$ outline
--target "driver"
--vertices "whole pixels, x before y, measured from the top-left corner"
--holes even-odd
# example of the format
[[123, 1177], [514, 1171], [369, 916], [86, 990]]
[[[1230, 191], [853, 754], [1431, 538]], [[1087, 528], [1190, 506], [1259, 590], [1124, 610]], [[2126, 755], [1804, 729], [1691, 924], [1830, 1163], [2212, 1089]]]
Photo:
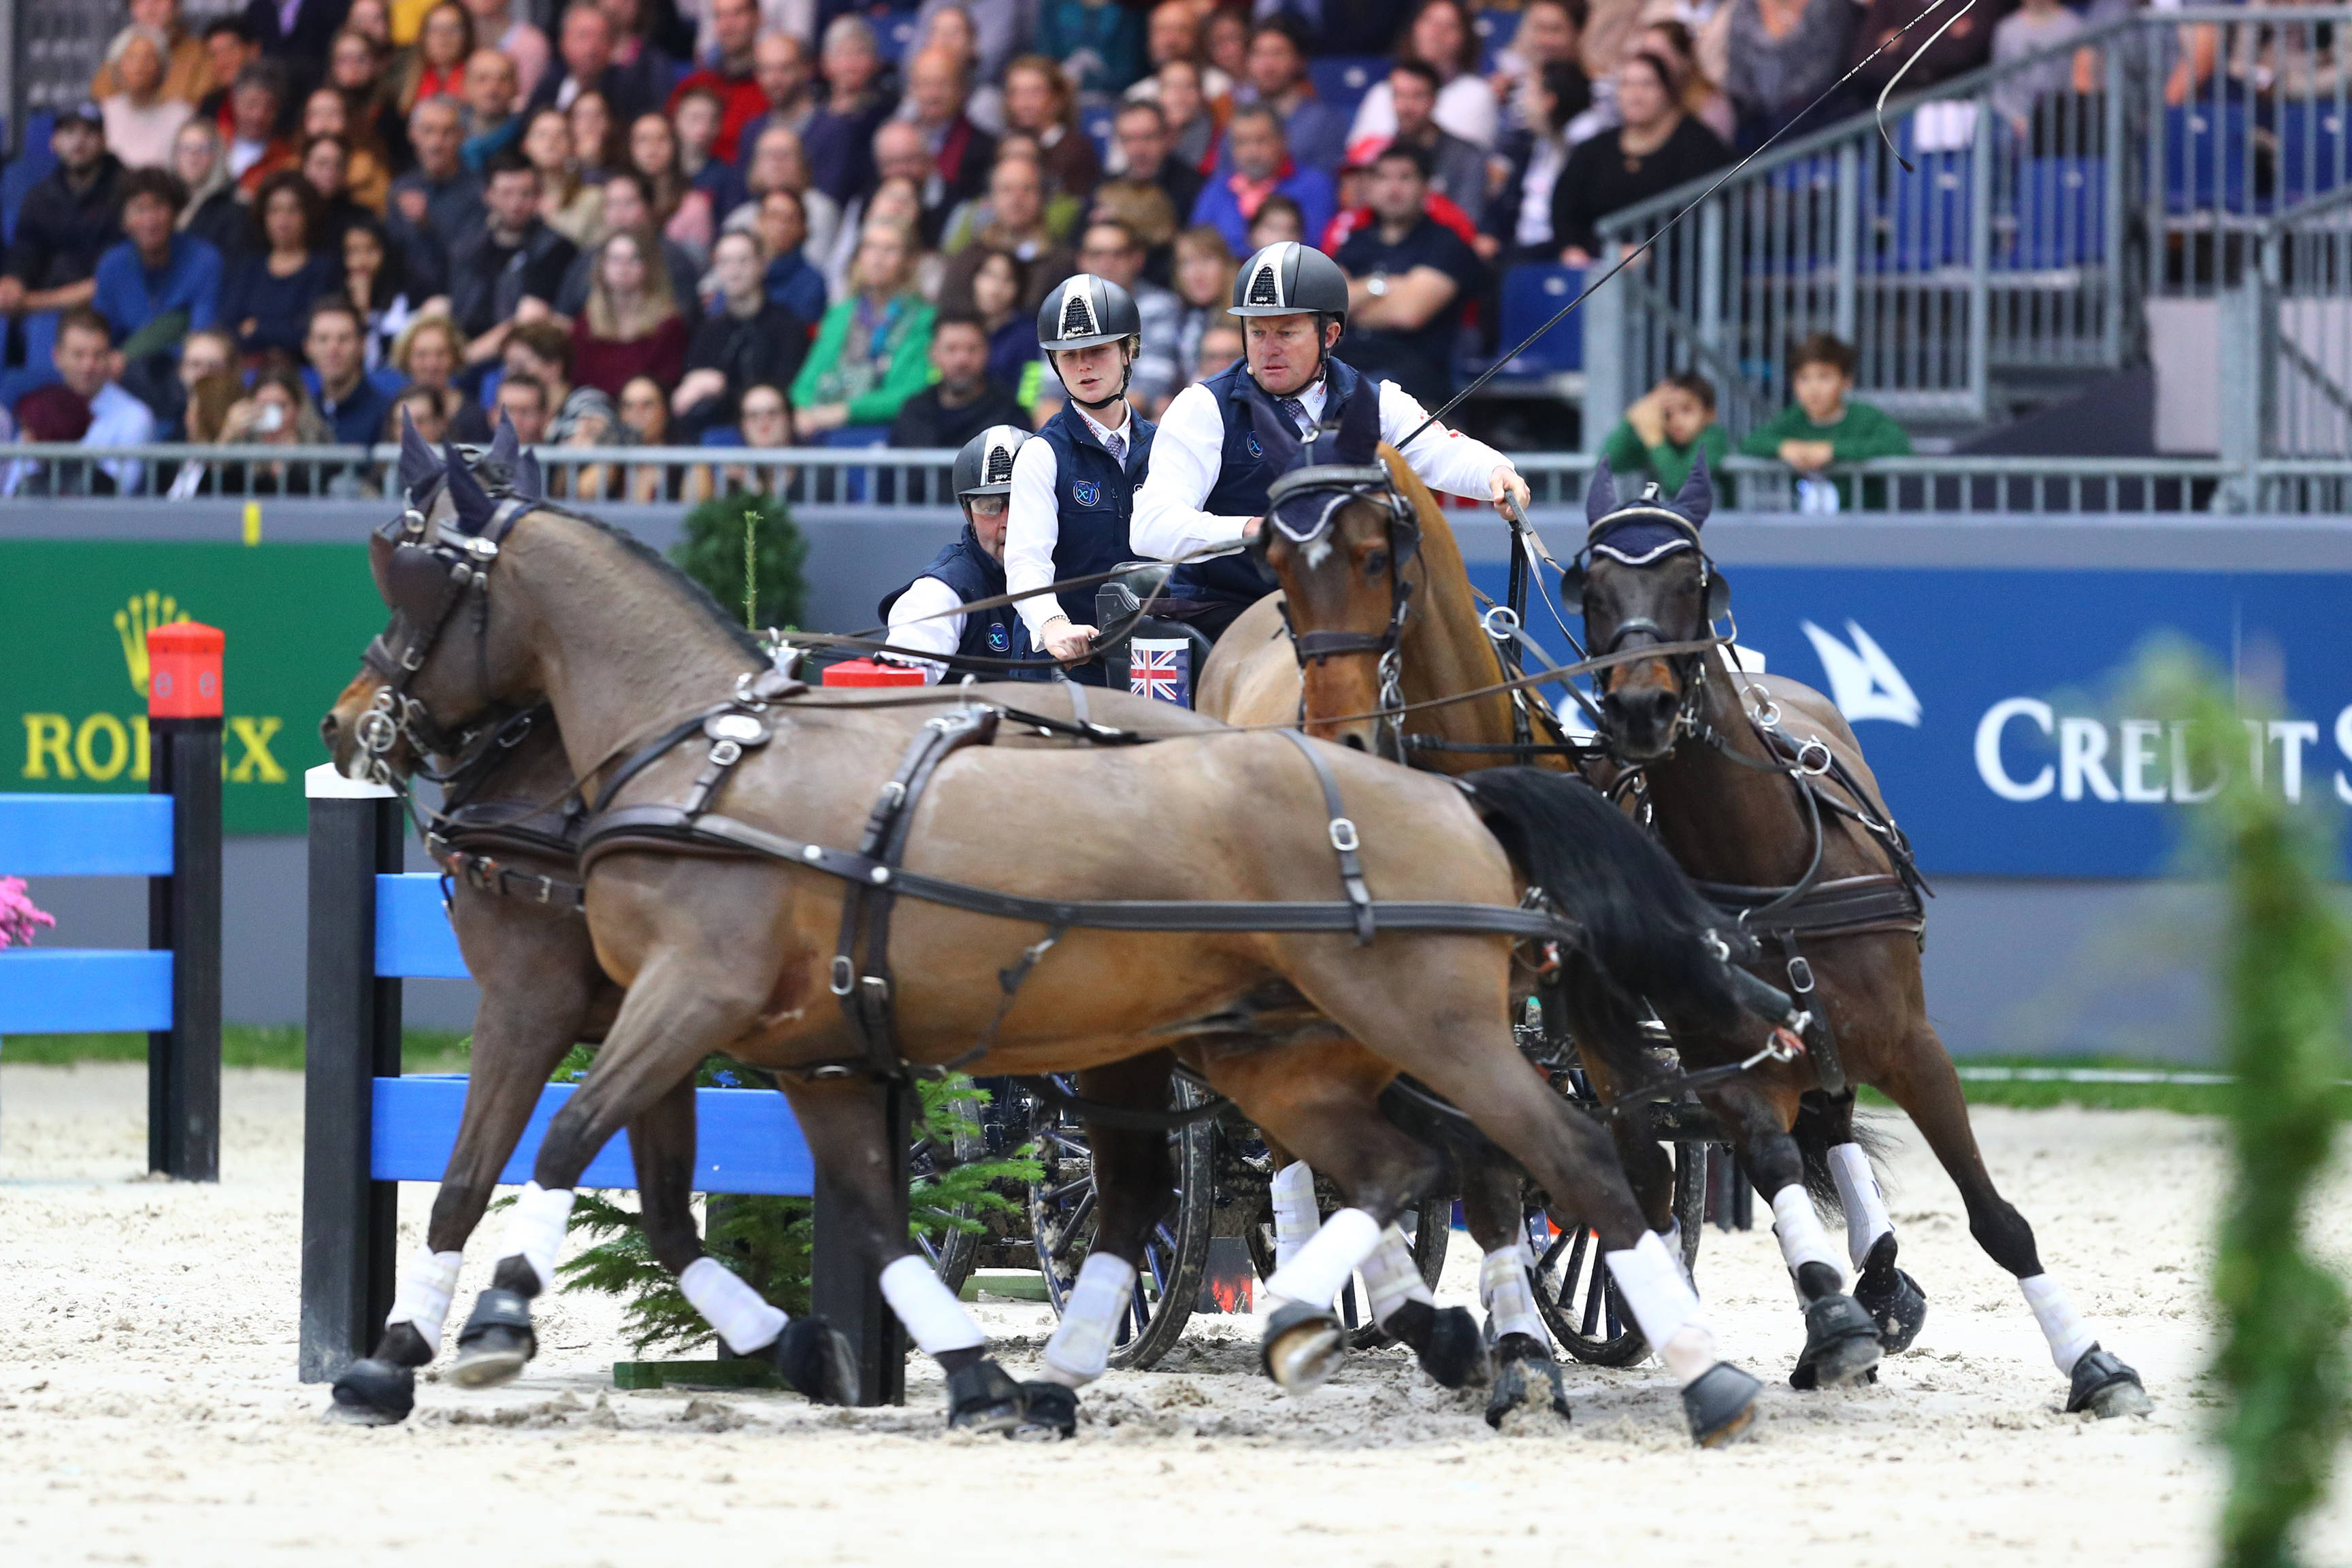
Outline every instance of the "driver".
[[1377, 291], [1381, 279], [1351, 284], [1330, 258], [1293, 240], [1257, 250], [1234, 279], [1231, 312], [1243, 320], [1246, 357], [1221, 374], [1181, 391], [1166, 410], [1149, 476], [1137, 495], [1130, 542], [1138, 553], [1171, 561], [1213, 549], [1231, 552], [1180, 568], [1176, 581], [1205, 607], [1187, 618], [1213, 639], [1275, 584], [1269, 574], [1239, 550], [1261, 524], [1273, 478], [1251, 426], [1250, 381], [1297, 423], [1301, 437], [1339, 424], [1356, 398], [1374, 398], [1380, 439], [1399, 447], [1410, 468], [1434, 489], [1526, 508], [1529, 490], [1508, 459], [1488, 445], [1434, 424], [1404, 444], [1427, 416], [1418, 402], [1390, 382], [1373, 382], [1329, 355], [1344, 331], [1353, 289]]
[[[1080, 274], [1064, 280], [1042, 302], [1037, 323], [1039, 342], [1069, 401], [1022, 449], [1014, 464], [1003, 563], [1011, 592], [1030, 594], [1055, 581], [1109, 571], [1132, 557], [1129, 535], [1132, 499], [1153, 445], [1155, 426], [1130, 409], [1127, 394], [1142, 332], [1139, 309], [1127, 289], [1094, 274]], [[1033, 644], [1058, 660], [1077, 661], [1094, 653], [1092, 585], [1019, 600], [1019, 610]], [[1103, 686], [1108, 673], [1099, 659], [1067, 666], [1070, 680]]]
[[[998, 424], [971, 437], [958, 453], [950, 477], [967, 521], [959, 539], [944, 547], [919, 577], [883, 598], [877, 611], [888, 626], [886, 640], [896, 647], [938, 653], [943, 662], [916, 661], [928, 684], [939, 681], [956, 658], [1024, 659], [1034, 655], [1014, 607], [1006, 605], [967, 614], [965, 605], [1006, 593], [1003, 554], [1010, 490], [1018, 452], [1031, 437], [1016, 426]], [[993, 671], [976, 668], [986, 679], [1045, 679], [1038, 670]]]

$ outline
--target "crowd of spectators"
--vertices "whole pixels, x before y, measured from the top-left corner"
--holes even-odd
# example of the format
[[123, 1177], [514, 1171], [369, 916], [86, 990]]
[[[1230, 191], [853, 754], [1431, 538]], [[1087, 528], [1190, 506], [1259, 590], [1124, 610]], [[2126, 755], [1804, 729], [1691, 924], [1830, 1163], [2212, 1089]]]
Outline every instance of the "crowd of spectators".
[[[1130, 392], [1147, 415], [1234, 357], [1226, 300], [1238, 257], [1287, 237], [1330, 251], [1352, 280], [1348, 359], [1433, 403], [1446, 395], [1510, 266], [1589, 260], [1601, 218], [1713, 170], [1796, 119], [1826, 85], [1918, 15], [1926, 0], [1518, 0], [1507, 47], [1490, 52], [1465, 0], [924, 0], [909, 12], [818, 0], [260, 0], [192, 30], [173, 0], [133, 0], [82, 105], [57, 116], [50, 169], [24, 196], [0, 278], [0, 407], [26, 438], [358, 442], [386, 437], [404, 415], [433, 434], [478, 439], [503, 412], [532, 440], [614, 446], [954, 445], [991, 423], [1041, 424], [1059, 405], [1034, 330], [1036, 303], [1073, 270], [1098, 271], [1136, 294], [1145, 330]], [[1937, 34], [1912, 84], [2064, 42], [2085, 23], [2054, 0], [1996, 0]], [[1309, 66], [1333, 54], [1385, 58], [1352, 107], [1325, 100]], [[1684, 386], [1623, 437], [1652, 455], [1706, 397]], [[605, 494], [671, 495], [689, 482], [625, 467], [580, 480]], [[1832, 105], [1852, 110], [1875, 92], [1885, 57]]]

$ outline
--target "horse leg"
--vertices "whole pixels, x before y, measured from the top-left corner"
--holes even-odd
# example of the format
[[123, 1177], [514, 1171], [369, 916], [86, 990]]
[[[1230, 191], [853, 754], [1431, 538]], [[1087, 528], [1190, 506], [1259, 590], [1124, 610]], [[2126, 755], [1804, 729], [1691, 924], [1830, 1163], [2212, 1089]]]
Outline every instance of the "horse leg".
[[[1130, 1307], [1150, 1236], [1174, 1205], [1174, 1173], [1164, 1131], [1110, 1127], [1083, 1116], [1097, 1198], [1095, 1238], [1064, 1307], [1061, 1321], [1043, 1351], [1044, 1379], [1073, 1390], [1103, 1376], [1114, 1339]], [[1081, 1072], [1076, 1077], [1079, 1094], [1088, 1100], [1153, 1110], [1166, 1108], [1172, 1058], [1160, 1051]]]
[[1285, 1150], [1330, 1175], [1352, 1203], [1320, 1226], [1304, 1247], [1265, 1281], [1271, 1302], [1264, 1335], [1265, 1370], [1289, 1393], [1302, 1395], [1329, 1377], [1344, 1355], [1347, 1332], [1331, 1305], [1352, 1274], [1362, 1269], [1374, 1318], [1383, 1330], [1415, 1349], [1424, 1369], [1446, 1386], [1463, 1386], [1483, 1370], [1486, 1358], [1475, 1322], [1464, 1308], [1441, 1310], [1412, 1259], [1410, 1243], [1392, 1221], [1443, 1181], [1446, 1166], [1436, 1152], [1392, 1125], [1378, 1110], [1378, 1097], [1394, 1074], [1388, 1065], [1349, 1040], [1330, 1040], [1269, 1048], [1251, 1045], [1203, 1051], [1209, 1079]]
[[1900, 1354], [1914, 1343], [1924, 1323], [1927, 1299], [1916, 1281], [1897, 1265], [1897, 1240], [1869, 1154], [1853, 1133], [1854, 1098], [1849, 1093], [1831, 1100], [1824, 1110], [1801, 1103], [1793, 1134], [1810, 1160], [1820, 1151], [1837, 1190], [1846, 1223], [1849, 1258], [1857, 1274], [1852, 1295], [1877, 1325], [1883, 1352]]
[[1528, 1279], [1535, 1263], [1527, 1242], [1522, 1178], [1517, 1169], [1491, 1150], [1457, 1152], [1465, 1220], [1483, 1252], [1479, 1289], [1496, 1369], [1486, 1414], [1489, 1426], [1498, 1427], [1512, 1410], [1546, 1408], [1564, 1421], [1570, 1418], [1565, 1384]]
[[540, 977], [558, 971], [519, 963], [510, 938], [503, 937], [495, 961], [484, 964], [485, 987], [475, 1022], [472, 1066], [455, 1144], [432, 1206], [425, 1246], [404, 1270], [384, 1329], [373, 1355], [355, 1362], [334, 1381], [330, 1415], [340, 1422], [370, 1426], [395, 1424], [413, 1409], [415, 1369], [429, 1363], [439, 1348], [462, 1261], [462, 1248], [485, 1213], [502, 1169], [519, 1143], [547, 1080], [582, 1032], [598, 982], [584, 976], [559, 990]]
[[1969, 1121], [1964, 1093], [1945, 1047], [1927, 1018], [1915, 1015], [1909, 1031], [1877, 1083], [1916, 1124], [1962, 1194], [1974, 1238], [1992, 1260], [2014, 1277], [2047, 1342], [2058, 1372], [2070, 1380], [2069, 1412], [2091, 1411], [2102, 1417], [2147, 1414], [2153, 1407], [2136, 1371], [2103, 1347], [2055, 1280], [2043, 1269], [2030, 1224], [1998, 1193], [1986, 1168]]
[[1477, 973], [1477, 960], [1444, 942], [1416, 944], [1422, 963], [1401, 962], [1383, 972], [1381, 986], [1300, 984], [1310, 1000], [1389, 1060], [1443, 1095], [1523, 1167], [1554, 1200], [1578, 1213], [1599, 1237], [1613, 1279], [1646, 1338], [1676, 1377], [1694, 1438], [1709, 1446], [1734, 1438], [1753, 1422], [1757, 1380], [1720, 1358], [1695, 1291], [1660, 1235], [1647, 1227], [1606, 1133], [1531, 1078], [1497, 1003], [1466, 994], [1462, 979]]
[[903, 1194], [894, 1190], [895, 1154], [888, 1147], [884, 1086], [862, 1076], [810, 1082], [788, 1077], [782, 1082], [815, 1166], [827, 1173], [830, 1192], [839, 1200], [837, 1217], [849, 1226], [866, 1262], [877, 1270], [880, 1293], [916, 1345], [947, 1373], [950, 1429], [1016, 1436], [1067, 1436], [1075, 1431], [1076, 1405], [1071, 1391], [1056, 1383], [1017, 1384], [987, 1352], [986, 1337], [924, 1257], [911, 1246], [900, 1213]]
[[666, 954], [638, 976], [585, 1080], [552, 1119], [535, 1161], [533, 1177], [514, 1202], [489, 1289], [482, 1292], [459, 1338], [459, 1353], [449, 1376], [462, 1387], [486, 1387], [512, 1380], [536, 1352], [529, 1302], [554, 1282], [554, 1264], [562, 1245], [578, 1175], [612, 1136], [690, 1078], [706, 1055], [745, 1034], [757, 1016], [772, 975]]
[[1789, 1381], [1798, 1389], [1837, 1386], [1874, 1379], [1881, 1351], [1876, 1324], [1846, 1292], [1843, 1268], [1816, 1212], [1807, 1185], [1801, 1148], [1788, 1130], [1794, 1118], [1798, 1091], [1790, 1082], [1763, 1082], [1750, 1075], [1713, 1091], [1706, 1099], [1731, 1136], [1748, 1177], [1774, 1211], [1774, 1230], [1803, 1310], [1808, 1340]]

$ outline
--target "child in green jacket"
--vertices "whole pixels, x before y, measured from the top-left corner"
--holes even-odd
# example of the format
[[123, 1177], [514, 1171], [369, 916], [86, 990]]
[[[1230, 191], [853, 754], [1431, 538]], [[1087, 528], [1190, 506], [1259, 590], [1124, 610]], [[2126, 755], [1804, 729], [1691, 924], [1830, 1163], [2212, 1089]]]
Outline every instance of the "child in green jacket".
[[[1908, 455], [1913, 450], [1906, 433], [1891, 417], [1876, 408], [1850, 399], [1857, 354], [1852, 347], [1828, 332], [1815, 332], [1799, 343], [1791, 357], [1792, 405], [1749, 432], [1740, 446], [1744, 455], [1779, 458], [1799, 473], [1801, 480], [1820, 480], [1826, 468], [1879, 457]], [[1852, 509], [1855, 500], [1851, 477], [1840, 477], [1833, 481], [1839, 509]], [[1869, 488], [1873, 493], [1884, 487], [1879, 480]]]
[[1663, 378], [1649, 393], [1631, 405], [1603, 445], [1602, 453], [1612, 471], [1622, 479], [1646, 470], [1667, 496], [1678, 493], [1688, 473], [1695, 452], [1704, 452], [1717, 488], [1718, 503], [1727, 506], [1722, 466], [1729, 443], [1717, 423], [1714, 384], [1695, 371]]

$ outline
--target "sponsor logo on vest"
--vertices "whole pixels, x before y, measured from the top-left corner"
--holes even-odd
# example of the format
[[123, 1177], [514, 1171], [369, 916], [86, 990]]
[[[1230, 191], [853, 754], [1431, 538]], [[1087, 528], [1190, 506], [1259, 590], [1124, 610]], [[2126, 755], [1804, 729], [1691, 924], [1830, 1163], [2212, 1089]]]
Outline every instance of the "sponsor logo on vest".
[[1074, 480], [1072, 488], [1075, 500], [1079, 507], [1090, 509], [1097, 507], [1100, 503], [1100, 486], [1094, 481]]
[[990, 623], [987, 635], [987, 645], [992, 654], [1003, 655], [1009, 651], [1010, 637], [1008, 627], [1001, 621]]
[[1250, 457], [1255, 459], [1263, 459], [1264, 451], [1256, 435], [1253, 431], [1245, 434], [1245, 447]]

